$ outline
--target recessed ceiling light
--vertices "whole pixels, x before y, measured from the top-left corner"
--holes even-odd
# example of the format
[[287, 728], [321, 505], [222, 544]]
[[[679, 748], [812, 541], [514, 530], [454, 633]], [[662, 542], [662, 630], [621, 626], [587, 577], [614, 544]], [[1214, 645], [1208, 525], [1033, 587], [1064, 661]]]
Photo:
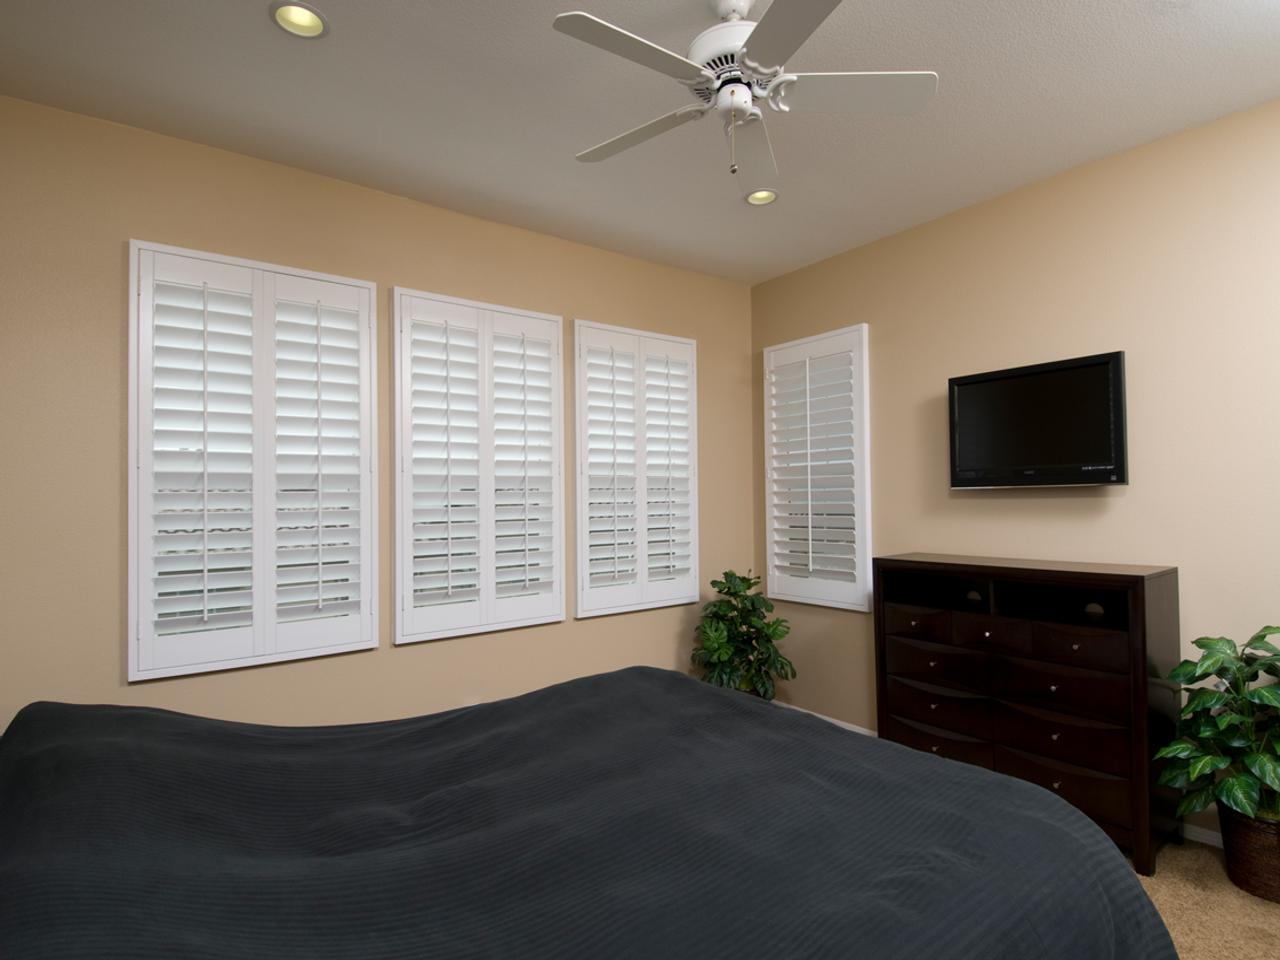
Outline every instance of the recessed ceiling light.
[[328, 32], [328, 22], [317, 9], [306, 3], [278, 0], [269, 7], [272, 18], [277, 25], [290, 34], [305, 38], [319, 38]]
[[747, 194], [745, 198], [748, 204], [756, 206], [761, 206], [770, 204], [777, 199], [777, 195], [776, 191], [766, 188], [755, 190]]

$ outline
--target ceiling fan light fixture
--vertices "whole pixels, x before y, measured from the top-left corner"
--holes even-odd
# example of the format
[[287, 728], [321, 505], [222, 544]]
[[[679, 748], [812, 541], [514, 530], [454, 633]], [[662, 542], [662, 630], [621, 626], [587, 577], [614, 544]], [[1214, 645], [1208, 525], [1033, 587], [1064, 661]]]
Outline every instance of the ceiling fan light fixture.
[[746, 194], [745, 199], [748, 204], [754, 206], [764, 206], [772, 203], [777, 199], [778, 195], [776, 191], [768, 188], [760, 188], [752, 191]]
[[328, 23], [319, 10], [309, 4], [290, 0], [275, 0], [269, 9], [272, 19], [279, 27], [292, 35], [308, 39], [318, 38], [328, 33]]

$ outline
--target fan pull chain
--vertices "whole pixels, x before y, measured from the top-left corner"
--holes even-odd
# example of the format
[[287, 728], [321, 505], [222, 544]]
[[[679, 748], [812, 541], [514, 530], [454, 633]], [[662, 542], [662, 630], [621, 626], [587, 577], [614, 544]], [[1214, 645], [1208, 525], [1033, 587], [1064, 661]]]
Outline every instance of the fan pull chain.
[[738, 165], [736, 164], [735, 153], [736, 112], [731, 110], [730, 114], [731, 120], [729, 133], [730, 137], [730, 162], [729, 171], [732, 175], [736, 175], [738, 171]]

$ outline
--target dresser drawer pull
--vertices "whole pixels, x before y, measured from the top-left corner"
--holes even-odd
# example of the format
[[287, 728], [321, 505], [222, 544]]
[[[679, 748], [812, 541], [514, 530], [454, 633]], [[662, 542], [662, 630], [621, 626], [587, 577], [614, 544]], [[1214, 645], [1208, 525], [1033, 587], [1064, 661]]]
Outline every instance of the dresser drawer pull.
[[1050, 692], [1055, 693], [1057, 692], [1058, 688], [1059, 687], [1055, 684], [1049, 686], [1049, 688]]
[[938, 663], [938, 661], [934, 660], [930, 660], [928, 663], [929, 667], [936, 667]]
[[909, 625], [913, 628], [918, 626], [919, 621], [917, 620], [911, 620]]
[[938, 745], [934, 745], [932, 746], [931, 747], [931, 751], [935, 753], [939, 752], [939, 747]]
[[1080, 643], [1073, 643], [1072, 646], [1072, 650], [1075, 651], [1079, 651], [1080, 647]]
[[1054, 733], [1050, 735], [1052, 741], [1058, 741], [1060, 737], [1060, 733]]
[[940, 704], [936, 703], [931, 703], [930, 705], [930, 709], [932, 710], [936, 710]]
[[1062, 781], [1054, 781], [1052, 784], [1053, 789], [1059, 790], [1062, 784]]
[[989, 631], [984, 631], [984, 638], [990, 638], [991, 636], [991, 632]]

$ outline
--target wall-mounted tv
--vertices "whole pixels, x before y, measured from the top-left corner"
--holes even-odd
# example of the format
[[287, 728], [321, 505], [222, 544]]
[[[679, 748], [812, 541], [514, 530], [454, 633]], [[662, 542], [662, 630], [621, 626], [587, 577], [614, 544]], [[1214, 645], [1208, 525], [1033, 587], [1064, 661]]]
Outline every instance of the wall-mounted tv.
[[1127, 483], [1123, 352], [1117, 352], [953, 378], [949, 382], [951, 487], [976, 488], [1114, 484]]

